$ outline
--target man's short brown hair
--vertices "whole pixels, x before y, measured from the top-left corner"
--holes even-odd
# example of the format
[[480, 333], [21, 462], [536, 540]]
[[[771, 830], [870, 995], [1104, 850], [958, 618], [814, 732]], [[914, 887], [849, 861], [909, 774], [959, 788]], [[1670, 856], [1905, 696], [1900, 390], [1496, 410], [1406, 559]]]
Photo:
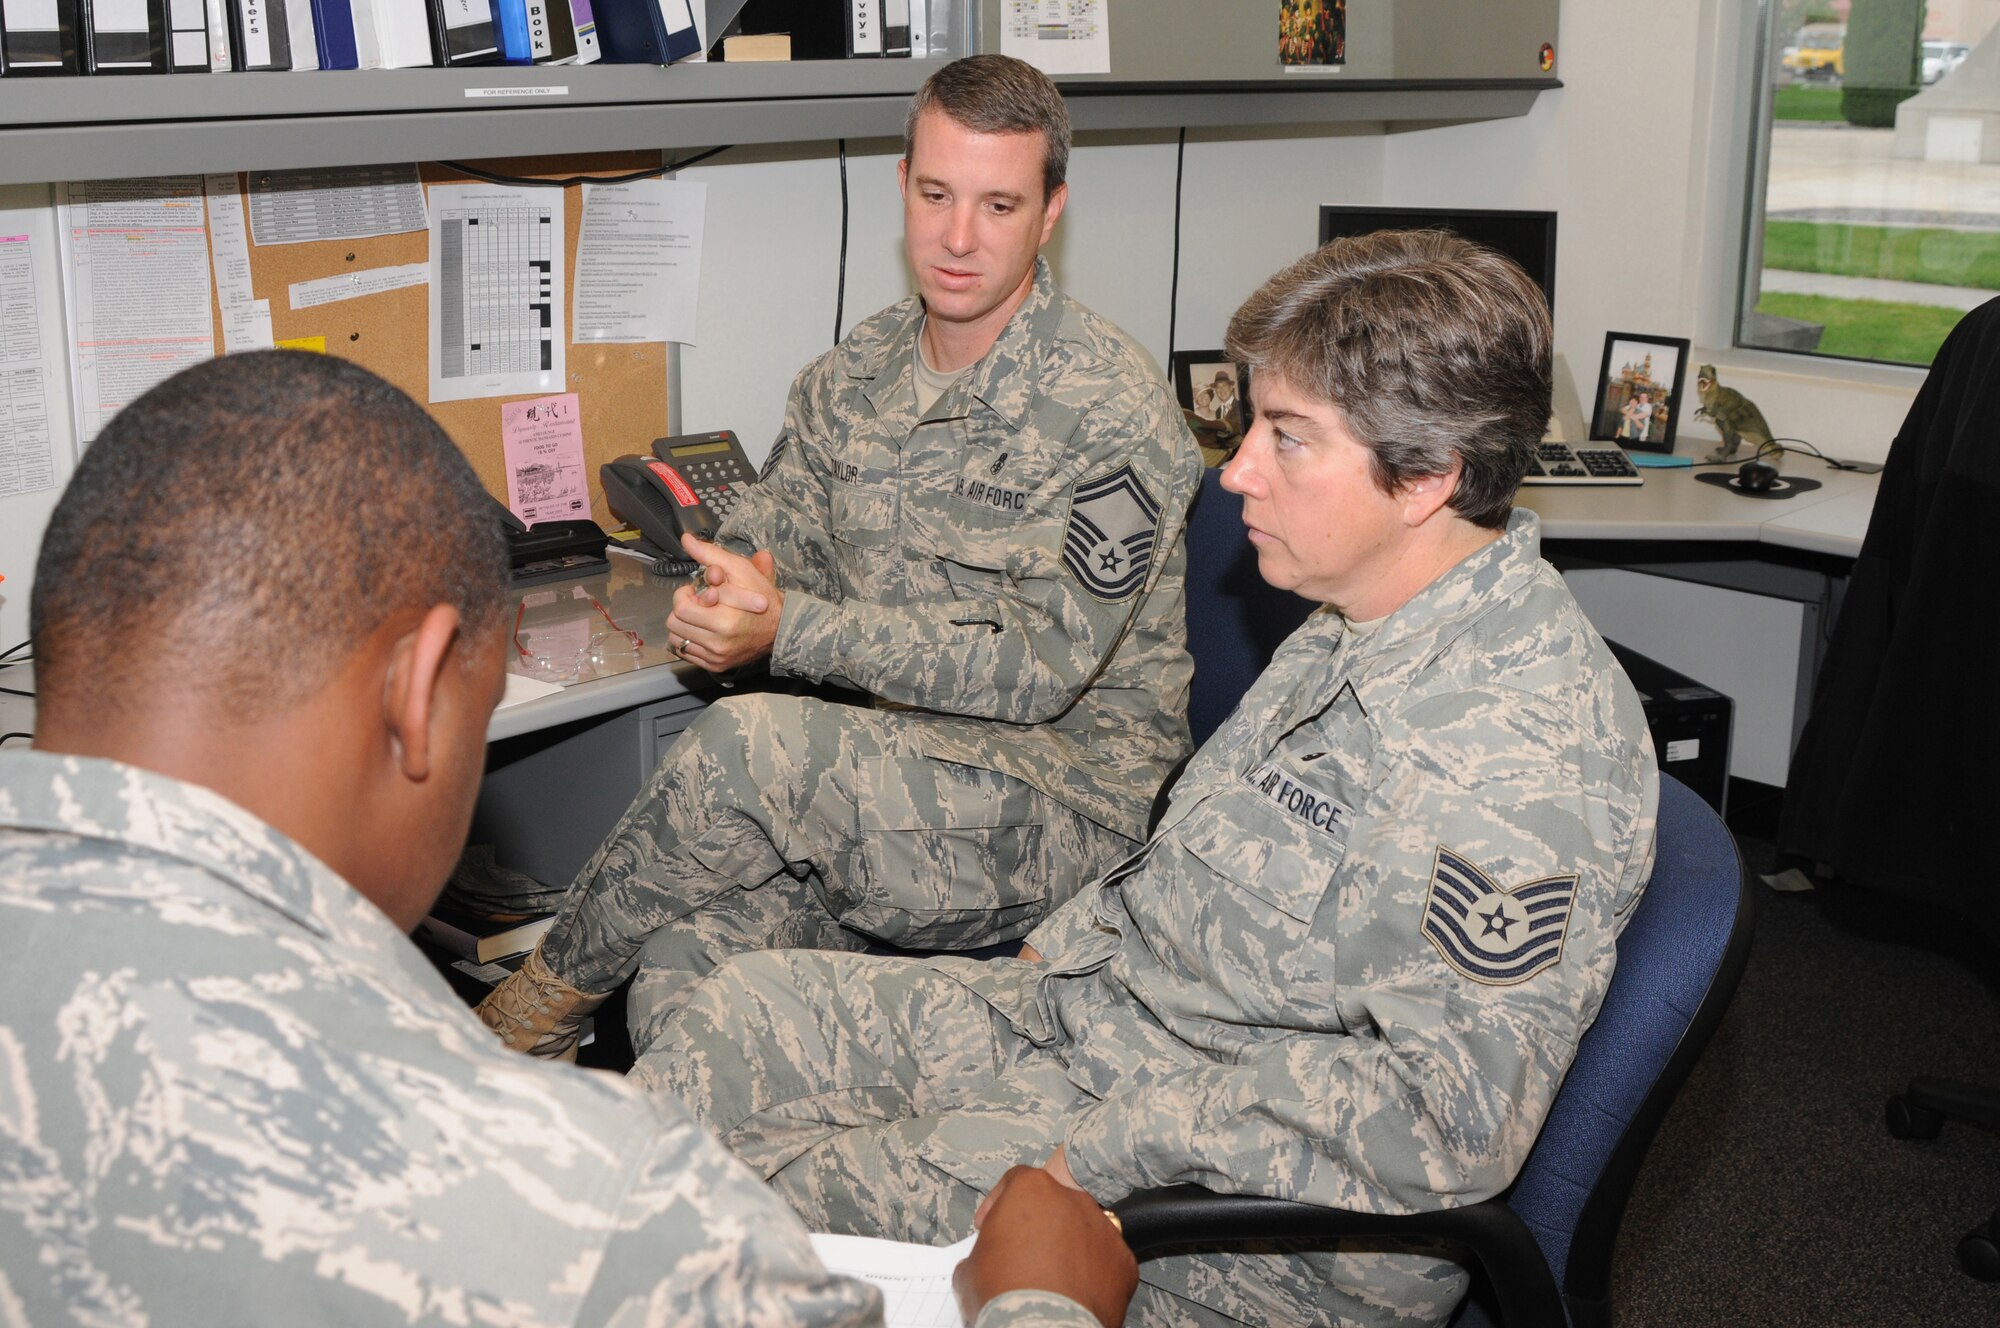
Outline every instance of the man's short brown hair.
[[1373, 454], [1372, 474], [1386, 493], [1414, 479], [1445, 474], [1456, 457], [1464, 467], [1448, 505], [1464, 518], [1487, 529], [1504, 527], [1518, 485], [1546, 428], [1551, 406], [1552, 331], [1544, 294], [1519, 266], [1500, 253], [1441, 230], [1383, 232], [1335, 240], [1273, 276], [1231, 317], [1226, 354], [1256, 375], [1273, 373], [1295, 390], [1336, 407]]
[[1071, 139], [1069, 115], [1061, 93], [1045, 74], [1020, 59], [996, 54], [980, 54], [956, 60], [930, 75], [913, 99], [906, 119], [904, 159], [913, 158], [916, 126], [923, 113], [934, 108], [968, 130], [985, 134], [1038, 133], [1044, 138], [1044, 202], [1065, 182]]

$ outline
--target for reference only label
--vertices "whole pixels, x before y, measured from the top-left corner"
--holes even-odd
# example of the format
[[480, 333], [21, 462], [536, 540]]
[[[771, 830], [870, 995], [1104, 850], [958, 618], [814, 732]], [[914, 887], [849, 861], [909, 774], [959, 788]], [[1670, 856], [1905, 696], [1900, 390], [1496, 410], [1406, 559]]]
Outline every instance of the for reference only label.
[[464, 96], [469, 99], [524, 99], [565, 97], [570, 93], [567, 85], [478, 87], [464, 89]]

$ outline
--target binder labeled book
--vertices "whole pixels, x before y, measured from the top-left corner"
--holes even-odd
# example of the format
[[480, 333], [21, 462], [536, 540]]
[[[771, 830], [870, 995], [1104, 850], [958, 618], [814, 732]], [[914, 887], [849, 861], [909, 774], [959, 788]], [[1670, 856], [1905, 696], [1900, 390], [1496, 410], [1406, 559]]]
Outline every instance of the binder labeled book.
[[81, 70], [78, 42], [78, 0], [0, 0], [0, 50], [4, 50], [4, 65], [7, 76], [78, 74]]
[[532, 58], [536, 63], [553, 64], [577, 63], [577, 44], [568, 0], [526, 0], [526, 16]]
[[884, 52], [884, 37], [882, 0], [847, 0], [848, 8], [847, 55], [851, 58], [869, 58], [882, 56]]
[[505, 0], [428, 0], [432, 44], [437, 56], [436, 63], [443, 66], [456, 66], [490, 64], [501, 59], [500, 31], [495, 12]]
[[96, 74], [155, 73], [167, 71], [166, 0], [81, 0], [82, 33], [79, 42], [85, 72]]
[[229, 0], [229, 23], [235, 69], [249, 71], [288, 71], [291, 67], [290, 44], [285, 0]]
[[701, 45], [688, 0], [592, 0], [603, 57], [606, 62], [668, 64], [698, 53]]

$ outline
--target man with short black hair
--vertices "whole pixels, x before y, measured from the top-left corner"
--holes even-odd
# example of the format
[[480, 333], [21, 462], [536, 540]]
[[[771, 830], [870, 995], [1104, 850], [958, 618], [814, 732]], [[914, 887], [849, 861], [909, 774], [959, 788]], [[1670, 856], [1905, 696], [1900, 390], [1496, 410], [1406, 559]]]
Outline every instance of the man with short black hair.
[[[172, 377], [119, 412], [83, 459], [49, 522], [31, 602], [39, 695], [35, 751], [0, 753], [0, 1110], [0, 1319], [30, 1324], [191, 1323], [880, 1324], [880, 1296], [821, 1267], [798, 1221], [674, 1102], [645, 1099], [618, 1078], [529, 1062], [497, 1047], [403, 933], [429, 908], [461, 848], [483, 767], [486, 723], [503, 687], [505, 545], [472, 469], [418, 405], [365, 370], [332, 357], [268, 351], [209, 362]], [[1131, 1257], [1092, 1203], [1025, 1174], [961, 1273], [963, 1307], [983, 1325], [1116, 1322], [1131, 1288]]]
[[981, 54], [934, 72], [912, 102], [899, 176], [915, 295], [870, 318], [798, 376], [762, 482], [743, 489], [714, 546], [688, 540], [706, 584], [678, 595], [667, 644], [710, 671], [762, 664], [774, 675], [861, 692], [855, 703], [773, 692], [727, 697], [698, 716], [577, 881], [540, 948], [479, 1009], [510, 1044], [542, 1055], [573, 1056], [582, 1017], [636, 969], [626, 1008], [634, 1046], [641, 1049], [702, 976], [728, 955], [765, 947], [966, 949], [1023, 936], [1086, 879], [1137, 847], [1158, 785], [1189, 748], [1181, 528], [1200, 473], [1195, 443], [1151, 361], [1123, 332], [1061, 294], [1041, 253], [1067, 202], [1068, 112], [1047, 76], [1010, 57]]

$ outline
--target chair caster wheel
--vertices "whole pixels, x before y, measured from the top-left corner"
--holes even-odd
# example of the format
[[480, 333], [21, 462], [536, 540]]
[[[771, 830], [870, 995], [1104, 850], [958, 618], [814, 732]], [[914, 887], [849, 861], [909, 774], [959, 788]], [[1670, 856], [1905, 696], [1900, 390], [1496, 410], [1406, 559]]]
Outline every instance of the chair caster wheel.
[[1902, 1139], [1934, 1139], [1941, 1131], [1945, 1118], [1942, 1113], [1917, 1105], [1901, 1094], [1889, 1099], [1886, 1105], [1886, 1124], [1890, 1135]]
[[1957, 1247], [1959, 1262], [1966, 1273], [1980, 1280], [1990, 1282], [2000, 1281], [2000, 1243], [1996, 1243], [1996, 1223], [1990, 1222], [1975, 1229], [1962, 1238]]

